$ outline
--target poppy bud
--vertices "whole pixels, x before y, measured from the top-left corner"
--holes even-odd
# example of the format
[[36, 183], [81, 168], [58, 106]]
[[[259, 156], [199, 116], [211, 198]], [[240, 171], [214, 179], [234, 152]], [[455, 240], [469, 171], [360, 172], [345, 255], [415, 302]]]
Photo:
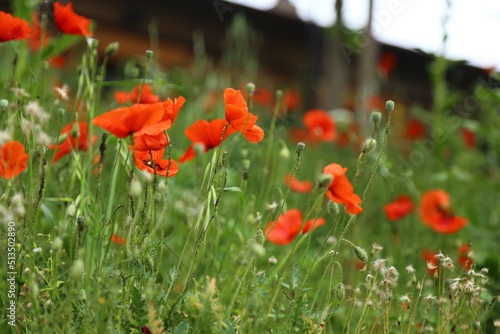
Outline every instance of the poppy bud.
[[255, 90], [255, 84], [253, 83], [248, 83], [246, 87], [247, 89], [247, 91], [250, 96], [254, 94]]
[[258, 244], [262, 245], [264, 243], [265, 239], [262, 229], [258, 229], [255, 236], [255, 240]]
[[68, 207], [66, 211], [66, 215], [69, 217], [74, 217], [76, 215], [76, 211], [77, 209], [74, 203], [71, 203]]
[[377, 145], [377, 141], [375, 139], [368, 137], [363, 143], [362, 148], [362, 152], [368, 154], [374, 151]]
[[318, 188], [325, 188], [329, 186], [333, 180], [333, 175], [329, 174], [321, 174], [318, 180]]
[[341, 282], [336, 285], [335, 294], [335, 296], [337, 300], [342, 301], [345, 297], [345, 287], [343, 283]]
[[62, 117], [66, 114], [66, 110], [63, 108], [59, 108], [57, 111], [58, 115], [61, 117]]
[[276, 99], [278, 100], [282, 98], [283, 94], [282, 90], [276, 90], [275, 95]]
[[299, 142], [297, 145], [297, 153], [298, 153], [302, 152], [305, 148], [305, 143], [303, 142]]
[[273, 256], [272, 256], [268, 259], [269, 263], [269, 264], [273, 265], [277, 263], [277, 259]]
[[153, 51], [151, 50], [146, 50], [145, 54], [148, 60], [152, 58], [153, 56]]
[[117, 42], [112, 42], [107, 46], [105, 51], [107, 56], [111, 56], [114, 53], [119, 49], [119, 43]]
[[142, 184], [136, 179], [132, 179], [130, 185], [130, 194], [133, 196], [140, 196], [143, 190]]
[[386, 100], [386, 110], [390, 113], [394, 110], [395, 104], [392, 100], [388, 100], [387, 102]]
[[481, 323], [479, 321], [476, 321], [472, 322], [472, 327], [476, 330], [480, 330], [481, 328]]
[[82, 260], [81, 259], [77, 259], [74, 263], [70, 271], [70, 278], [76, 281], [76, 280], [80, 280], [84, 272], [84, 264]]
[[242, 162], [242, 166], [244, 170], [248, 170], [250, 167], [250, 160], [246, 159], [243, 159]]
[[290, 152], [286, 146], [283, 146], [279, 153], [279, 157], [284, 160], [288, 160], [290, 156]]
[[99, 42], [97, 42], [99, 41], [93, 38], [87, 38], [87, 43], [90, 49], [91, 49], [95, 50], [97, 47]]
[[327, 205], [327, 209], [328, 213], [329, 213], [333, 216], [337, 215], [340, 211], [339, 205], [336, 203], [332, 201], [328, 201]]
[[253, 242], [250, 244], [250, 248], [253, 253], [258, 257], [261, 257], [265, 255], [265, 249], [262, 245], [257, 243], [258, 242]]
[[1, 99], [0, 102], [0, 108], [3, 110], [7, 109], [8, 105], [9, 105], [9, 101], [5, 99]]
[[368, 256], [365, 250], [358, 246], [354, 246], [353, 249], [355, 254], [358, 259], [359, 260], [364, 263], [368, 262]]
[[51, 245], [51, 249], [55, 251], [60, 251], [62, 249], [63, 245], [63, 240], [59, 237], [55, 237]]
[[372, 111], [371, 116], [371, 118], [372, 122], [376, 125], [380, 124], [382, 116], [381, 112], [377, 111]]

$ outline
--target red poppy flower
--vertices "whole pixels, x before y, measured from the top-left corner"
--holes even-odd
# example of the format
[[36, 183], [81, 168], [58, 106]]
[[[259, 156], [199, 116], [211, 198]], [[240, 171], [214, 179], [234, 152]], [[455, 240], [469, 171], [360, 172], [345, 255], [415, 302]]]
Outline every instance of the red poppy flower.
[[76, 14], [73, 10], [72, 4], [70, 1], [67, 5], [63, 5], [58, 2], [54, 2], [54, 20], [57, 27], [62, 33], [76, 35], [86, 36], [88, 37], [92, 35], [92, 33], [89, 29], [90, 24], [91, 20], [84, 17]]
[[[137, 103], [146, 104], [150, 104], [155, 103], [160, 101], [159, 96], [154, 94], [150, 85], [145, 83], [144, 85], [137, 85], [133, 88], [131, 92], [117, 91], [114, 96], [116, 101], [120, 104], [124, 104], [130, 102], [134, 104]], [[140, 101], [137, 101], [141, 90], [141, 86], [142, 86], [142, 92], [140, 97]]]
[[384, 52], [381, 56], [381, 57], [377, 66], [377, 68], [380, 74], [385, 77], [389, 77], [397, 63], [397, 59], [394, 53], [388, 52]]
[[465, 226], [467, 223], [467, 219], [462, 217], [455, 216], [450, 206], [450, 201], [449, 196], [442, 188], [425, 192], [421, 198], [420, 215], [423, 222], [437, 232], [447, 234], [455, 233]]
[[290, 184], [290, 189], [296, 192], [302, 193], [306, 193], [311, 191], [313, 188], [313, 183], [309, 181], [300, 181], [294, 176], [290, 179], [290, 174], [286, 174], [285, 178], [285, 182], [287, 185]]
[[26, 39], [30, 36], [31, 32], [31, 28], [27, 22], [20, 18], [14, 17], [10, 14], [2, 11], [0, 11], [0, 43], [9, 41], [14, 40], [21, 40]]
[[404, 137], [412, 141], [422, 139], [425, 137], [426, 132], [425, 125], [420, 121], [416, 119], [410, 119], [406, 124], [404, 133]]
[[407, 194], [403, 194], [398, 196], [390, 203], [384, 206], [384, 210], [388, 220], [393, 221], [401, 219], [406, 216], [413, 212], [415, 208], [415, 205], [412, 199]]
[[[61, 134], [66, 137], [62, 143], [58, 145], [53, 144], [49, 146], [49, 149], [58, 149], [53, 159], [54, 163], [67, 154], [68, 154], [73, 150], [88, 151], [89, 142], [88, 133], [88, 124], [84, 122], [72, 122], [63, 127]], [[98, 139], [95, 134], [92, 139], [92, 143], [95, 143]]]
[[329, 198], [335, 203], [344, 204], [347, 212], [351, 214], [359, 214], [364, 210], [358, 205], [361, 204], [361, 199], [358, 195], [354, 194], [354, 190], [353, 187], [348, 179], [345, 174], [349, 168], [344, 168], [338, 164], [334, 163], [327, 166], [323, 169], [323, 173], [328, 174], [333, 176], [333, 179], [329, 185], [326, 193]]
[[326, 111], [317, 109], [307, 111], [304, 115], [303, 120], [306, 130], [298, 129], [292, 130], [292, 135], [296, 141], [315, 142], [329, 142], [335, 140], [337, 136], [336, 131], [336, 123]]
[[[204, 144], [204, 153], [211, 149], [218, 146], [221, 142], [222, 132], [227, 125], [227, 121], [223, 119], [215, 119], [209, 122], [205, 120], [198, 120], [190, 126], [184, 131], [185, 134], [193, 143], [179, 159], [180, 164], [193, 159], [196, 155], [194, 149], [195, 144]], [[231, 134], [235, 132], [234, 128], [227, 127], [224, 137], [224, 140]]]
[[133, 140], [135, 149], [141, 151], [155, 150], [159, 150], [165, 148], [168, 144], [168, 138], [165, 132], [171, 125], [171, 120], [166, 120], [144, 127], [139, 131], [134, 133]]
[[262, 88], [256, 88], [252, 97], [252, 101], [256, 104], [263, 106], [270, 107], [272, 107], [274, 103], [274, 94], [269, 90]]
[[[265, 234], [268, 234], [267, 239], [272, 242], [279, 245], [285, 245], [291, 243], [299, 232], [303, 222], [302, 219], [303, 219], [301, 211], [297, 209], [291, 209], [281, 216], [280, 217], [272, 229], [273, 222], [270, 222], [266, 228]], [[312, 219], [307, 221], [302, 229], [302, 233], [307, 233], [312, 227], [316, 228], [325, 224], [325, 219], [321, 218], [317, 218], [316, 220]]]
[[32, 28], [31, 33], [28, 40], [28, 46], [32, 52], [36, 52], [39, 48], [41, 43], [43, 47], [47, 46], [50, 37], [47, 31], [42, 29], [39, 21], [39, 17], [37, 13], [32, 14]]
[[294, 110], [299, 106], [301, 99], [300, 95], [297, 91], [293, 90], [289, 90], [289, 91], [284, 92], [282, 99], [282, 109], [284, 113], [288, 113]]
[[[160, 150], [151, 151], [142, 151], [134, 150], [134, 158], [136, 166], [141, 170], [147, 171], [152, 174], [171, 177], [177, 174], [179, 170], [179, 166], [174, 160], [170, 159], [163, 159], [165, 148]], [[132, 150], [132, 146], [128, 147]]]
[[111, 237], [110, 241], [115, 244], [118, 245], [122, 245], [126, 244], [127, 241], [126, 238], [121, 237], [114, 234], [112, 234]]
[[439, 262], [437, 258], [435, 257], [438, 253], [437, 252], [426, 249], [424, 249], [421, 254], [421, 258], [426, 262], [427, 266], [427, 271], [430, 276], [434, 277], [436, 273], [439, 275]]
[[144, 127], [150, 125], [163, 121], [169, 120], [173, 123], [178, 113], [185, 101], [184, 97], [180, 97], [172, 101], [169, 97], [166, 102], [161, 102], [150, 104], [137, 104], [127, 107], [123, 107], [109, 111], [99, 116], [95, 117], [92, 121], [94, 124], [110, 132], [119, 138], [124, 138], [132, 133], [140, 130]]
[[250, 113], [247, 109], [247, 105], [240, 91], [228, 88], [224, 91], [225, 111], [226, 121], [229, 122], [232, 128], [237, 131], [242, 133], [249, 142], [254, 143], [260, 142], [264, 137], [264, 131], [259, 126], [255, 125], [258, 117]]
[[459, 247], [458, 252], [459, 253], [458, 262], [459, 264], [465, 271], [470, 270], [473, 264], [473, 260], [467, 255], [472, 251], [472, 247], [468, 244], [464, 244]]
[[476, 138], [475, 133], [470, 129], [465, 127], [463, 128], [462, 129], [462, 138], [466, 148], [471, 149], [475, 147], [476, 143]]
[[11, 141], [5, 143], [0, 149], [0, 175], [2, 178], [9, 179], [13, 178], [23, 172], [26, 168], [26, 164], [28, 160], [28, 155], [26, 154], [24, 146], [20, 142], [16, 141]]

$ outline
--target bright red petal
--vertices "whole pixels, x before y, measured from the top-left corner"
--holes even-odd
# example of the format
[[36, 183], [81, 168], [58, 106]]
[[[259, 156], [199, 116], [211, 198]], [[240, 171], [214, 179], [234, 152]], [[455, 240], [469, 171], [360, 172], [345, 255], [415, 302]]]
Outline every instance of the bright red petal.
[[0, 176], [6, 179], [11, 179], [23, 172], [27, 168], [26, 164], [28, 160], [28, 155], [26, 154], [24, 146], [19, 142], [15, 141], [11, 141], [5, 143], [0, 149]]
[[92, 33], [89, 29], [90, 24], [91, 20], [84, 17], [76, 14], [73, 10], [72, 3], [70, 2], [65, 6], [58, 2], [54, 2], [54, 20], [57, 27], [61, 32], [68, 34], [78, 35], [90, 37]]

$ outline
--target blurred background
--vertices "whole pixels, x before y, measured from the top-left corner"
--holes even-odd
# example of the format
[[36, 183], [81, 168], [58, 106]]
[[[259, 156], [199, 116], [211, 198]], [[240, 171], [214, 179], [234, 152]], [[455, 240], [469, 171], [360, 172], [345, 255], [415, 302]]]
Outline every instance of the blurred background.
[[[236, 74], [232, 81], [255, 81], [258, 87], [270, 89], [296, 90], [301, 97], [301, 109], [319, 108], [326, 109], [341, 108], [362, 111], [381, 108], [386, 99], [397, 100], [400, 106], [417, 104], [428, 110], [433, 106], [430, 69], [437, 55], [451, 60], [445, 77], [449, 85], [466, 93], [500, 63], [499, 43], [494, 43], [492, 33], [500, 29], [500, 2], [492, 0], [479, 0], [474, 2], [463, 0], [236, 0], [229, 1], [213, 0], [162, 1], [156, 0], [133, 1], [129, 0], [77, 0], [72, 2], [76, 12], [95, 21], [95, 35], [102, 53], [111, 42], [119, 41], [120, 50], [112, 59], [111, 66], [118, 66], [131, 57], [144, 54], [145, 49], [155, 50], [155, 59], [166, 69], [177, 66], [188, 67], [200, 61], [209, 62], [213, 68], [225, 68]], [[0, 0], [0, 9], [9, 11], [9, 1]]]

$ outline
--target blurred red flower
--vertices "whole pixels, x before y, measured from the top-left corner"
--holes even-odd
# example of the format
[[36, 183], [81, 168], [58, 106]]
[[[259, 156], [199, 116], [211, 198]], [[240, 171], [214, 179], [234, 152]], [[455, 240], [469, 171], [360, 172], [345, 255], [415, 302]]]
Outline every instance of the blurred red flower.
[[426, 249], [424, 249], [421, 254], [421, 258], [426, 262], [426, 266], [428, 274], [434, 278], [435, 274], [439, 275], [439, 262], [437, 258], [436, 259], [437, 252]]
[[185, 101], [182, 96], [172, 101], [169, 97], [166, 102], [161, 102], [150, 104], [135, 104], [131, 106], [114, 109], [94, 118], [92, 122], [96, 125], [110, 132], [119, 138], [124, 138], [132, 133], [140, 130], [144, 127], [150, 125], [163, 121], [170, 120], [172, 124]]
[[466, 148], [471, 149], [475, 147], [476, 145], [476, 137], [475, 132], [474, 132], [470, 129], [466, 127], [462, 128], [462, 138]]
[[[160, 150], [154, 150], [144, 151], [134, 150], [134, 158], [136, 166], [141, 170], [143, 170], [153, 174], [170, 177], [176, 175], [179, 170], [179, 166], [174, 160], [170, 159], [163, 159], [165, 148]], [[132, 150], [132, 146], [128, 147]]]
[[394, 53], [390, 52], [384, 52], [381, 56], [378, 64], [377, 67], [378, 72], [383, 76], [385, 77], [389, 77], [397, 63], [397, 59]]
[[[114, 96], [116, 101], [120, 104], [124, 104], [129, 102], [134, 104], [138, 103], [145, 104], [150, 104], [155, 103], [160, 101], [159, 96], [154, 94], [150, 85], [145, 83], [144, 85], [137, 85], [133, 88], [131, 92], [117, 91]], [[139, 94], [141, 93], [140, 100], [138, 102]], [[142, 94], [141, 91], [141, 86], [142, 86]]]
[[122, 245], [126, 244], [127, 241], [126, 238], [121, 237], [114, 234], [112, 234], [111, 237], [110, 241], [115, 244], [118, 245]]
[[412, 140], [412, 141], [422, 139], [425, 137], [426, 131], [424, 123], [419, 120], [415, 119], [410, 119], [406, 124], [403, 136], [407, 139]]
[[464, 244], [459, 247], [458, 251], [459, 255], [458, 259], [458, 263], [465, 271], [470, 270], [473, 264], [473, 260], [469, 257], [469, 253], [472, 252], [472, 248], [470, 244]]
[[0, 43], [9, 41], [14, 40], [21, 40], [26, 39], [30, 36], [31, 32], [31, 28], [27, 22], [20, 18], [14, 17], [10, 14], [2, 11], [0, 11]]
[[323, 169], [323, 173], [327, 174], [332, 175], [333, 179], [329, 185], [326, 193], [329, 198], [335, 203], [344, 204], [348, 213], [353, 214], [359, 214], [364, 210], [358, 205], [361, 204], [361, 199], [358, 195], [354, 194], [354, 190], [353, 187], [348, 179], [345, 174], [349, 168], [344, 168], [338, 164], [334, 163], [329, 165], [328, 165]]
[[54, 2], [54, 21], [58, 29], [63, 33], [68, 34], [85, 36], [87, 37], [92, 36], [92, 32], [88, 29], [92, 20], [76, 14], [73, 10], [72, 3], [70, 2], [66, 5], [64, 5], [59, 2]]
[[309, 181], [299, 181], [295, 176], [291, 177], [290, 178], [290, 174], [286, 174], [285, 178], [285, 182], [287, 185], [290, 184], [290, 189], [296, 192], [302, 193], [306, 193], [311, 191], [313, 188], [313, 183]]
[[295, 141], [316, 142], [329, 142], [335, 140], [337, 136], [336, 129], [336, 123], [326, 111], [317, 109], [313, 109], [306, 112], [303, 117], [303, 123], [307, 130], [297, 129], [292, 130], [292, 135]]
[[249, 142], [254, 143], [260, 142], [264, 137], [264, 131], [259, 126], [255, 125], [258, 117], [250, 113], [247, 108], [247, 105], [240, 91], [228, 88], [224, 91], [225, 113], [225, 117], [233, 129], [242, 133]]
[[[62, 143], [57, 145], [53, 144], [49, 146], [49, 149], [55, 149], [57, 150], [54, 156], [53, 161], [54, 163], [64, 156], [68, 154], [73, 150], [88, 151], [89, 142], [88, 133], [88, 124], [84, 122], [72, 122], [63, 127], [61, 133], [61, 138], [65, 137]], [[95, 134], [92, 139], [92, 143], [94, 144], [98, 138]]]
[[411, 197], [405, 194], [403, 194], [398, 196], [390, 203], [384, 206], [384, 210], [388, 220], [393, 221], [401, 219], [406, 216], [412, 213], [415, 209], [415, 205]]
[[6, 179], [10, 179], [15, 177], [21, 173], [27, 168], [26, 164], [28, 160], [28, 156], [25, 151], [24, 145], [17, 141], [10, 141], [4, 143], [0, 148], [0, 176]]
[[[302, 212], [297, 209], [290, 209], [284, 214], [280, 216], [274, 227], [272, 226], [274, 222], [270, 222], [266, 228], [265, 232], [266, 236], [268, 233], [267, 239], [272, 242], [279, 245], [285, 245], [291, 243], [300, 231], [303, 221]], [[314, 227], [315, 228], [325, 224], [325, 219], [321, 218], [317, 218], [316, 220], [312, 219], [307, 221], [302, 229], [302, 233], [306, 233]]]
[[450, 234], [458, 232], [461, 229], [467, 224], [467, 219], [459, 216], [455, 216], [450, 206], [450, 202], [449, 195], [442, 189], [429, 190], [423, 194], [421, 199], [420, 214], [421, 218], [424, 222], [424, 223], [437, 232], [446, 234]]
[[222, 134], [225, 128], [224, 140], [231, 134], [236, 131], [231, 127], [227, 127], [227, 121], [223, 119], [215, 119], [209, 122], [205, 120], [198, 120], [190, 126], [184, 131], [185, 134], [190, 140], [193, 143], [179, 159], [180, 163], [193, 159], [196, 155], [194, 149], [194, 144], [204, 144], [204, 153], [211, 149], [218, 146], [221, 142]]

